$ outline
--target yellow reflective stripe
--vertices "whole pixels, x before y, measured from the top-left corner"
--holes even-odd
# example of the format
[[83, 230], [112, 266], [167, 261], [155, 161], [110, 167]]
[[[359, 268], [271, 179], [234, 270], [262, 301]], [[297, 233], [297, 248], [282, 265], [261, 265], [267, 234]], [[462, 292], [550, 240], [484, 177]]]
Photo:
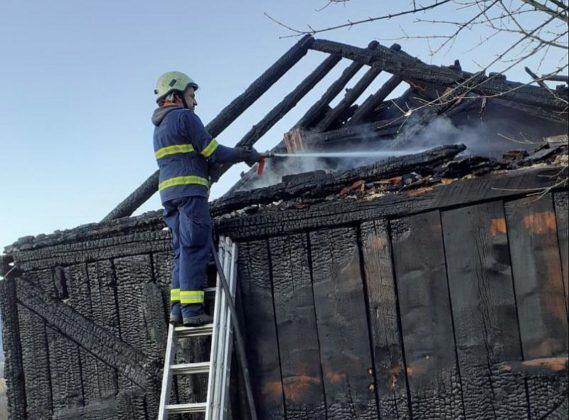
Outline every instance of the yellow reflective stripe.
[[170, 293], [171, 301], [174, 302], [179, 302], [180, 300], [180, 289], [171, 289], [171, 295]]
[[178, 145], [173, 145], [161, 148], [155, 152], [156, 159], [159, 159], [169, 155], [185, 153], [190, 153], [194, 152], [194, 147], [190, 144], [182, 144]]
[[180, 299], [182, 304], [190, 304], [203, 303], [204, 301], [204, 291], [181, 291], [180, 294]]
[[204, 157], [208, 158], [209, 157], [215, 152], [218, 147], [218, 143], [217, 143], [216, 139], [212, 139], [206, 148], [203, 149], [201, 153]]
[[197, 176], [182, 176], [180, 177], [175, 177], [167, 179], [163, 181], [159, 185], [159, 189], [160, 191], [170, 187], [186, 185], [201, 185], [209, 188], [210, 184], [208, 180], [204, 178]]

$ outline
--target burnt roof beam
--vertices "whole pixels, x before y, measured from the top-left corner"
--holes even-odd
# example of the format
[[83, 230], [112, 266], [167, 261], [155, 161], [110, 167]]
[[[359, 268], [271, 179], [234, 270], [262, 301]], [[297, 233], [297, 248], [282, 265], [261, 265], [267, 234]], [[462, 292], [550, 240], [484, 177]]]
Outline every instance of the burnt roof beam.
[[[454, 86], [459, 83], [470, 78], [472, 74], [454, 69], [426, 64], [420, 60], [402, 51], [395, 51], [381, 45], [376, 49], [372, 51], [336, 42], [316, 39], [309, 48], [311, 49], [332, 54], [339, 54], [346, 58], [368, 64], [375, 64], [381, 66], [384, 71], [400, 76], [404, 81], [413, 80], [448, 86]], [[484, 96], [499, 96], [509, 100], [522, 102], [528, 105], [561, 109], [566, 108], [565, 97], [561, 100], [542, 88], [508, 81], [496, 76], [489, 76], [471, 88], [474, 92]]]
[[[382, 64], [372, 63], [371, 67], [357, 83], [353, 88], [348, 89], [344, 97], [336, 107], [328, 112], [324, 118], [316, 125], [316, 131], [326, 131], [339, 117], [345, 113], [348, 108], [355, 102], [383, 70]], [[376, 49], [380, 47], [379, 43], [375, 43], [371, 48], [362, 50], [372, 54]], [[401, 48], [398, 44], [394, 44], [390, 49], [397, 50]]]
[[[329, 104], [342, 90], [346, 85], [357, 73], [364, 65], [362, 62], [354, 61], [344, 70], [342, 74], [326, 91], [322, 96], [320, 100], [315, 103], [295, 125], [293, 128], [307, 128], [315, 123], [314, 122], [324, 114]], [[368, 49], [372, 49], [379, 45], [378, 41], [373, 41], [368, 44]]]
[[394, 74], [378, 91], [363, 102], [358, 108], [354, 114], [346, 124], [346, 127], [364, 122], [367, 117], [386, 99], [388, 95], [392, 93], [399, 85], [402, 81], [402, 78]]
[[[209, 133], [214, 137], [218, 135], [224, 130], [255, 102], [300, 60], [305, 56], [314, 39], [308, 34], [291, 48], [257, 79], [240, 95], [236, 98], [219, 113], [206, 127]], [[159, 171], [156, 171], [102, 220], [104, 222], [123, 217], [129, 216], [153, 195], [158, 189]]]

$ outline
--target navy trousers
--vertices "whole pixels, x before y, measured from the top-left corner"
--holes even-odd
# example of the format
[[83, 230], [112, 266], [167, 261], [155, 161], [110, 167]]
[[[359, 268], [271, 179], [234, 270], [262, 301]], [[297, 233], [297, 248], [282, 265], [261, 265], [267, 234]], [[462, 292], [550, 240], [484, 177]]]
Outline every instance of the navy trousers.
[[207, 282], [206, 270], [211, 250], [210, 246], [211, 222], [207, 198], [197, 196], [175, 199], [164, 203], [164, 219], [172, 234], [174, 255], [172, 276], [171, 299], [174, 309], [179, 301], [181, 305], [182, 315], [186, 317], [196, 315], [203, 311], [204, 294], [203, 290]]

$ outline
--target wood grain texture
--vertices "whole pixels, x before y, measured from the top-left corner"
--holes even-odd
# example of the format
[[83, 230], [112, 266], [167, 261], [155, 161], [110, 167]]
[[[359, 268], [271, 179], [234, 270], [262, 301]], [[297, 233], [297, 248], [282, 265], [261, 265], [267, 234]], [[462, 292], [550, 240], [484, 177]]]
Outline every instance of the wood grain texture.
[[2, 323], [3, 350], [5, 359], [4, 366], [4, 377], [6, 378], [8, 411], [10, 418], [17, 419], [21, 419], [25, 417], [26, 407], [26, 394], [19, 321], [17, 300], [16, 299], [16, 281], [10, 277], [0, 282], [0, 304]]
[[376, 396], [379, 402], [380, 418], [385, 419], [406, 419], [411, 418], [407, 388], [406, 366], [404, 362], [403, 345], [399, 323], [398, 305], [395, 281], [393, 273], [391, 245], [388, 229], [388, 222], [384, 220], [361, 223], [361, 231], [362, 253], [368, 300], [368, 309], [375, 366], [375, 374], [377, 383]]
[[557, 231], [563, 278], [565, 296], [566, 300], [566, 307], [569, 308], [569, 194], [566, 192], [559, 192], [554, 194], [555, 209], [557, 226]]
[[257, 407], [257, 413], [260, 419], [285, 419], [285, 413], [277, 331], [275, 323], [275, 318], [271, 277], [271, 269], [267, 241], [262, 240], [239, 244], [238, 263], [238, 284], [241, 290], [240, 298], [245, 320], [247, 354], [254, 396]]
[[[506, 214], [521, 338], [524, 360], [567, 355], [567, 310], [565, 300], [555, 214], [551, 194], [540, 197], [528, 197], [506, 203]], [[567, 377], [560, 376], [552, 378], [527, 378], [530, 403], [530, 416], [539, 418], [545, 415], [558, 404], [563, 395], [567, 393]]]
[[363, 282], [360, 271], [360, 264], [356, 230], [352, 228], [342, 228], [316, 231], [309, 234], [310, 242], [314, 295], [326, 399], [327, 417], [331, 419], [376, 419], [378, 415], [373, 382], [373, 376], [368, 373], [373, 367], [371, 358]]
[[496, 366], [500, 362], [522, 360], [522, 355], [512, 278], [505, 218], [502, 201], [488, 203], [442, 212], [442, 221], [449, 285], [456, 336], [458, 358], [462, 381], [465, 411], [466, 418], [487, 418], [518, 419], [527, 418], [529, 413], [524, 378], [499, 371]]
[[318, 337], [309, 259], [308, 239], [304, 233], [285, 237], [269, 238], [275, 310], [275, 317], [278, 333], [280, 353], [286, 356], [281, 359], [282, 378], [287, 419], [326, 419], [326, 411]]
[[391, 221], [394, 263], [401, 314], [401, 321], [407, 366], [407, 374], [411, 395], [412, 414], [414, 418], [430, 419], [451, 418], [464, 418], [464, 408], [462, 396], [461, 381], [456, 359], [454, 334], [448, 290], [442, 234], [439, 211], [430, 212]]

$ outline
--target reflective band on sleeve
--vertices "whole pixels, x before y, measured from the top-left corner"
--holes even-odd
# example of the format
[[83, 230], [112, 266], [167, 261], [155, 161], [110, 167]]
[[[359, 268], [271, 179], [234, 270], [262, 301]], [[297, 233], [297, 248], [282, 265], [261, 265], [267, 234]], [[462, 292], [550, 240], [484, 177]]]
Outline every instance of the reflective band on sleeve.
[[167, 188], [178, 186], [187, 185], [201, 185], [209, 188], [210, 184], [208, 180], [204, 178], [197, 176], [183, 176], [177, 177], [167, 179], [163, 181], [159, 184], [159, 190], [161, 191]]
[[166, 156], [175, 154], [190, 153], [194, 152], [194, 147], [190, 144], [181, 144], [177, 145], [173, 145], [161, 148], [155, 152], [156, 159], [160, 159]]
[[206, 148], [205, 147], [201, 153], [204, 157], [208, 158], [215, 152], [218, 147], [218, 143], [217, 143], [216, 139], [212, 139]]
[[170, 297], [172, 302], [179, 302], [180, 300], [180, 289], [171, 289]]
[[204, 301], [204, 291], [181, 291], [180, 294], [180, 299], [182, 304], [196, 304], [203, 303]]

